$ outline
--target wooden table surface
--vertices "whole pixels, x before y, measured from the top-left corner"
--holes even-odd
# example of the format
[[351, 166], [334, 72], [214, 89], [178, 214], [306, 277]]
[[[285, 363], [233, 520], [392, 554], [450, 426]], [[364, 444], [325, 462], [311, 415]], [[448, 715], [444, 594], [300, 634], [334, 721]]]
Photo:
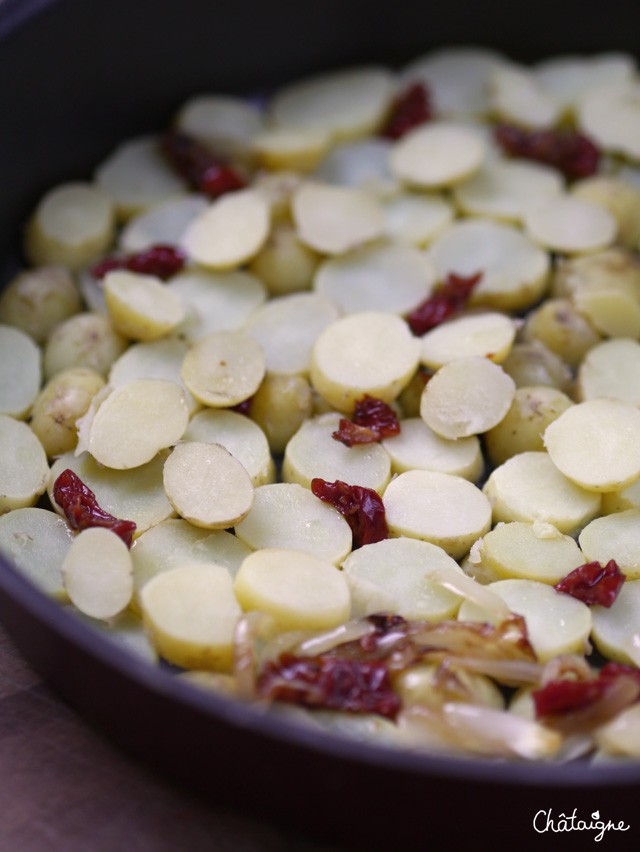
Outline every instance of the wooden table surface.
[[76, 714], [61, 702], [26, 664], [0, 626], [0, 852], [182, 852], [347, 852], [320, 842], [287, 833], [268, 824], [223, 808], [214, 808], [154, 774], [98, 735]]

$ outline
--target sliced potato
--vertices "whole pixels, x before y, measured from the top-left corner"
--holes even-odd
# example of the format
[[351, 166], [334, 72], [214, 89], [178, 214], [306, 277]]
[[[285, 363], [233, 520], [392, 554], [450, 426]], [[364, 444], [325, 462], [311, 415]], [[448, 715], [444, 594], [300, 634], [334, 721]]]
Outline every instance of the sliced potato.
[[493, 363], [500, 364], [507, 356], [515, 339], [517, 327], [515, 322], [509, 317], [499, 312], [487, 312], [470, 314], [455, 318], [432, 329], [422, 336], [422, 345], [421, 362], [431, 370], [437, 370], [445, 364], [460, 357], [477, 356], [490, 359]]
[[626, 709], [600, 728], [597, 733], [597, 740], [600, 748], [609, 754], [620, 755], [636, 758], [640, 757], [640, 706], [636, 705]]
[[473, 482], [477, 481], [483, 470], [484, 464], [480, 442], [476, 436], [451, 440], [442, 437], [429, 428], [422, 418], [414, 417], [401, 420], [401, 430], [399, 434], [382, 440], [382, 445], [387, 451], [391, 459], [393, 473], [401, 473], [414, 469], [432, 470], [462, 477]]
[[292, 194], [292, 213], [297, 235], [301, 242], [316, 251], [325, 254], [342, 254], [381, 236], [384, 231], [384, 215], [382, 206], [372, 194], [360, 188], [336, 186], [309, 180], [302, 183]]
[[489, 530], [491, 523], [491, 506], [485, 495], [476, 486], [460, 477], [433, 471], [413, 470], [398, 475], [386, 488], [383, 499], [389, 531], [395, 536], [405, 536], [430, 542], [442, 548], [455, 559], [460, 559], [468, 552], [474, 542]]
[[313, 418], [305, 422], [287, 444], [283, 461], [282, 474], [284, 482], [296, 482], [310, 489], [313, 477], [319, 477], [331, 482], [338, 480], [370, 488], [381, 493], [391, 478], [391, 464], [389, 454], [379, 443], [348, 447], [333, 438], [332, 433], [339, 428], [340, 414], [328, 413]]
[[345, 575], [330, 562], [312, 554], [298, 550], [278, 548], [266, 548], [254, 552], [244, 560], [235, 578], [234, 589], [238, 600], [245, 611], [255, 610], [266, 613], [274, 618], [281, 630], [321, 630], [337, 626], [350, 618], [351, 608], [350, 594]]
[[184, 359], [182, 369], [182, 381], [196, 398], [205, 405], [213, 407], [232, 407], [249, 398], [258, 388], [264, 376], [265, 370], [265, 361], [262, 349], [248, 334], [230, 331], [220, 331], [208, 334], [191, 347]]
[[265, 244], [252, 260], [249, 267], [250, 271], [264, 283], [271, 295], [277, 296], [311, 289], [314, 273], [320, 261], [320, 255], [300, 240], [291, 221], [282, 221], [274, 224]]
[[208, 529], [223, 529], [234, 526], [247, 515], [253, 503], [254, 491], [252, 481], [243, 465], [220, 444], [189, 441], [177, 445], [165, 463], [163, 476], [166, 494], [179, 515], [194, 525]]
[[49, 475], [49, 469], [44, 448], [29, 426], [6, 415], [0, 413], [0, 514], [16, 509], [33, 506], [45, 490]]
[[62, 572], [64, 586], [72, 603], [83, 613], [94, 618], [108, 620], [114, 618], [128, 606], [133, 593], [132, 562], [128, 548], [119, 536], [105, 528], [93, 527], [80, 532], [73, 541], [63, 561]]
[[605, 564], [611, 559], [615, 560], [623, 573], [631, 580], [640, 579], [640, 533], [638, 529], [640, 518], [640, 510], [631, 509], [594, 519], [580, 532], [579, 543], [588, 561], [597, 561]]
[[128, 383], [113, 390], [99, 407], [89, 427], [88, 449], [96, 461], [108, 467], [123, 470], [137, 467], [151, 460], [161, 450], [174, 445], [182, 436], [188, 423], [188, 408], [181, 388], [172, 382], [160, 379], [139, 379]]
[[635, 77], [633, 80], [618, 82], [595, 88], [580, 99], [577, 112], [577, 124], [583, 132], [606, 151], [636, 160], [640, 159], [640, 88]]
[[483, 489], [490, 501], [493, 509], [493, 522], [523, 521], [533, 523], [537, 521], [550, 523], [563, 533], [573, 535], [578, 532], [599, 513], [601, 502], [600, 494], [579, 487], [559, 471], [546, 452], [524, 452], [510, 458], [491, 473]]
[[307, 378], [297, 375], [267, 374], [256, 392], [251, 398], [249, 406], [250, 418], [264, 430], [271, 451], [278, 456], [284, 453], [287, 444], [303, 423], [314, 414], [314, 398], [311, 386]]
[[223, 94], [201, 94], [190, 98], [182, 105], [176, 117], [176, 125], [183, 132], [201, 142], [221, 157], [244, 157], [248, 155], [254, 138], [264, 127], [264, 120], [261, 108], [247, 100]]
[[182, 440], [221, 444], [243, 465], [256, 487], [271, 482], [275, 479], [275, 467], [266, 436], [258, 424], [251, 419], [234, 411], [207, 409], [198, 413], [191, 419]]
[[427, 245], [450, 225], [454, 216], [453, 207], [443, 195], [423, 193], [401, 192], [390, 197], [384, 201], [385, 229], [386, 236], [397, 242], [420, 247]]
[[272, 128], [258, 132], [252, 141], [251, 150], [259, 166], [268, 169], [276, 170], [281, 169], [285, 170], [289, 169], [300, 172], [308, 172], [314, 169], [328, 150], [331, 136], [326, 131], [314, 129], [300, 128]]
[[334, 564], [339, 564], [351, 550], [352, 534], [348, 523], [336, 509], [314, 496], [308, 489], [298, 484], [277, 483], [257, 487], [252, 508], [244, 519], [235, 526], [238, 538], [254, 550], [265, 548], [287, 548], [308, 552]]
[[628, 485], [640, 476], [640, 412], [636, 407], [617, 399], [602, 398], [589, 400], [570, 407], [549, 425], [544, 432], [544, 443], [552, 461], [564, 475], [583, 488], [594, 491], [616, 491]]
[[145, 584], [140, 594], [140, 599], [143, 621], [160, 656], [172, 663], [188, 669], [194, 668], [228, 672], [232, 667], [234, 634], [241, 611], [233, 590], [233, 581], [226, 567], [218, 564], [187, 563], [162, 572]]
[[311, 371], [311, 380], [314, 387], [332, 406], [343, 411], [352, 411], [356, 401], [366, 394], [391, 402], [410, 381], [418, 365], [420, 342], [412, 336], [406, 323], [397, 316], [377, 311], [369, 311], [346, 316], [329, 325], [317, 338], [312, 352]]
[[392, 174], [409, 186], [424, 189], [437, 189], [450, 186], [469, 178], [480, 168], [486, 156], [486, 149], [481, 136], [466, 126], [441, 121], [427, 123], [411, 130], [395, 143], [390, 154], [390, 165]]
[[28, 334], [37, 344], [44, 344], [52, 329], [59, 323], [67, 319], [81, 310], [82, 304], [79, 291], [69, 271], [62, 266], [41, 266], [21, 273], [10, 281], [0, 294], [0, 322], [17, 328]]
[[532, 343], [537, 340], [572, 368], [576, 369], [591, 349], [602, 340], [601, 336], [584, 314], [580, 313], [572, 300], [565, 298], [554, 298], [546, 300], [527, 315], [521, 331], [522, 342]]
[[31, 409], [37, 397], [42, 378], [42, 362], [40, 350], [29, 335], [17, 328], [7, 325], [0, 325], [0, 414], [7, 415], [20, 419], [25, 418]]
[[640, 666], [640, 631], [638, 627], [640, 610], [640, 581], [630, 580], [624, 583], [612, 607], [608, 608], [597, 606], [592, 607], [593, 623], [593, 640], [598, 650], [612, 660], [636, 666]]
[[617, 229], [617, 243], [633, 251], [640, 246], [640, 190], [619, 177], [603, 175], [596, 175], [577, 182], [571, 187], [571, 193], [574, 197], [600, 205], [611, 213], [616, 221]]
[[126, 253], [136, 253], [147, 249], [155, 245], [178, 245], [184, 233], [193, 220], [208, 208], [209, 200], [203, 196], [191, 194], [154, 205], [130, 219], [119, 234], [118, 241], [119, 248]]
[[114, 209], [109, 196], [97, 186], [86, 183], [66, 183], [51, 189], [40, 201], [28, 225], [25, 237], [25, 251], [30, 262], [37, 266], [60, 265], [76, 270], [96, 259], [107, 250], [114, 238]]
[[47, 380], [63, 370], [76, 367], [86, 367], [94, 370], [103, 376], [107, 375], [112, 364], [127, 349], [127, 340], [116, 330], [108, 317], [95, 313], [83, 312], [73, 316], [56, 326], [45, 345], [43, 356], [44, 375]]
[[515, 343], [501, 365], [503, 369], [514, 381], [519, 389], [533, 386], [549, 386], [565, 393], [571, 393], [573, 376], [570, 367], [557, 355], [537, 339], [530, 343]]
[[640, 345], [638, 341], [626, 338], [619, 338], [604, 341], [591, 348], [579, 366], [577, 380], [577, 395], [582, 401], [605, 397], [611, 397], [640, 407], [640, 389], [638, 383], [640, 376]]
[[527, 210], [524, 216], [525, 233], [535, 242], [551, 251], [563, 254], [580, 254], [602, 250], [613, 243], [617, 234], [617, 222], [613, 215], [602, 206], [575, 196], [558, 196], [538, 202]]
[[511, 377], [489, 359], [478, 356], [455, 358], [442, 366], [426, 385], [421, 399], [420, 414], [429, 427], [440, 436], [449, 439], [463, 438], [483, 433], [500, 423], [510, 409], [515, 393], [515, 384]]
[[561, 114], [561, 105], [539, 81], [535, 74], [528, 69], [515, 66], [505, 66], [493, 70], [488, 82], [490, 106], [500, 120], [533, 129], [550, 128], [558, 122]]
[[461, 601], [458, 596], [429, 579], [431, 571], [444, 565], [455, 571], [461, 570], [452, 558], [441, 548], [428, 542], [404, 537], [389, 539], [363, 546], [349, 555], [344, 561], [342, 567], [350, 587], [354, 617], [363, 617], [380, 612], [393, 612], [407, 619], [426, 620], [432, 622], [454, 617]]
[[16, 509], [0, 516], [0, 550], [6, 558], [10, 560], [20, 573], [32, 582], [44, 593], [62, 602], [68, 598], [62, 582], [62, 563], [74, 538], [74, 534], [64, 519], [47, 510], [36, 507]]
[[252, 259], [264, 245], [268, 236], [270, 227], [270, 213], [269, 206], [263, 195], [255, 189], [248, 188], [227, 193], [219, 197], [202, 213], [193, 220], [184, 233], [180, 243], [190, 257], [198, 263], [207, 268], [217, 270], [235, 269]]
[[164, 336], [176, 328], [185, 317], [185, 309], [175, 293], [164, 286], [160, 279], [154, 276], [121, 270], [108, 272], [104, 280], [105, 303], [114, 326], [122, 335], [134, 340], [155, 340]]
[[389, 166], [389, 153], [392, 145], [391, 141], [381, 137], [372, 137], [335, 144], [330, 150], [313, 174], [314, 178], [322, 182], [336, 185], [366, 189], [382, 200], [394, 196], [398, 189], [398, 183], [392, 175]]

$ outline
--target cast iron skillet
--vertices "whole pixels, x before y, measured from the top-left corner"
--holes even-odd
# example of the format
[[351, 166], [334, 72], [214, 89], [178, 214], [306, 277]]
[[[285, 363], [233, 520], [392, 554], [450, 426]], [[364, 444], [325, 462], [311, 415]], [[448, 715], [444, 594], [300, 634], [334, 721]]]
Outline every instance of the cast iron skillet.
[[[635, 48], [636, 4], [609, 0], [605, 17], [589, 15], [581, 2], [535, 3], [528, 14], [508, 14], [503, 3], [448, 0], [441, 10], [410, 0], [381, 7], [359, 0], [313, 2], [236, 0], [228, 5], [202, 0], [5, 0], [0, 5], [0, 186], [0, 272], [5, 280], [19, 263], [19, 227], [41, 193], [58, 181], [85, 176], [116, 142], [132, 134], [162, 128], [171, 112], [186, 96], [201, 91], [258, 92], [311, 71], [365, 61], [402, 62], [432, 47], [469, 43], [490, 45], [524, 61], [552, 53]], [[29, 662], [77, 711], [121, 746], [213, 800], [229, 803], [304, 831], [373, 848], [403, 845], [415, 849], [493, 848], [507, 820], [521, 846], [538, 839], [532, 821], [538, 810], [572, 813], [586, 819], [596, 810], [604, 820], [632, 822], [632, 832], [606, 837], [617, 848], [633, 834], [634, 801], [640, 792], [640, 764], [587, 767], [575, 764], [551, 766], [450, 759], [397, 753], [302, 730], [221, 696], [205, 694], [123, 653], [33, 589], [4, 560], [0, 560], [0, 618]]]

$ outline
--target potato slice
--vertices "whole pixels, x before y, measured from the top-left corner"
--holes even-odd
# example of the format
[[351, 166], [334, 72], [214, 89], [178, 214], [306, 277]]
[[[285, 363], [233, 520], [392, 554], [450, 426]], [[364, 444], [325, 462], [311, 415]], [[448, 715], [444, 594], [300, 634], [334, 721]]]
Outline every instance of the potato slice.
[[310, 383], [305, 377], [298, 375], [267, 374], [249, 403], [249, 417], [263, 430], [272, 453], [282, 455], [289, 441], [302, 425], [314, 412], [314, 399]]
[[160, 450], [172, 446], [182, 437], [188, 422], [188, 408], [181, 388], [175, 383], [160, 379], [138, 379], [114, 389], [99, 407], [89, 427], [88, 449], [97, 462], [111, 468], [122, 470], [138, 467], [151, 460]]
[[619, 491], [606, 492], [602, 496], [602, 514], [606, 515], [625, 511], [629, 509], [640, 509], [640, 478], [625, 488]]
[[543, 129], [553, 127], [558, 121], [561, 115], [562, 107], [549, 91], [544, 88], [531, 70], [515, 66], [509, 67], [505, 65], [494, 70], [489, 78], [488, 87], [490, 106], [500, 120], [533, 129]]
[[482, 277], [471, 295], [470, 303], [508, 311], [518, 311], [527, 308], [539, 300], [546, 288], [550, 267], [548, 254], [537, 246], [520, 231], [511, 225], [490, 221], [470, 219], [456, 222], [430, 245], [429, 254], [435, 264], [439, 281], [444, 279], [451, 273], [466, 276], [482, 273]]
[[16, 509], [33, 506], [46, 488], [49, 472], [45, 451], [37, 437], [27, 425], [6, 415], [0, 414], [0, 514]]
[[158, 138], [150, 136], [143, 136], [128, 140], [118, 146], [98, 167], [95, 173], [96, 183], [112, 201], [120, 219], [127, 219], [155, 205], [185, 193], [187, 189], [186, 185], [165, 160], [161, 153]]
[[534, 580], [554, 585], [562, 579], [572, 570], [584, 564], [587, 560], [573, 538], [563, 534], [550, 524], [512, 522], [499, 524], [484, 536], [479, 547], [480, 564], [488, 570], [496, 574], [498, 579], [511, 578]]
[[253, 503], [254, 491], [252, 481], [243, 465], [220, 444], [189, 441], [176, 446], [165, 463], [163, 476], [165, 489], [168, 498], [179, 515], [196, 526], [211, 529], [224, 529], [235, 525], [247, 515]]
[[603, 398], [589, 400], [570, 407], [547, 427], [544, 434], [544, 443], [552, 461], [564, 475], [583, 488], [599, 492], [619, 490], [632, 482], [640, 476], [640, 411], [628, 403], [614, 399]]
[[377, 136], [334, 145], [314, 172], [314, 178], [320, 182], [349, 187], [359, 187], [369, 191], [380, 199], [391, 197], [398, 191], [398, 183], [391, 173], [389, 166], [389, 154], [392, 143], [388, 140]]
[[184, 233], [193, 220], [208, 208], [209, 200], [201, 195], [188, 195], [154, 205], [130, 219], [120, 233], [118, 240], [119, 248], [126, 253], [136, 253], [157, 245], [178, 245]]
[[17, 509], [0, 516], [0, 552], [9, 559], [19, 572], [38, 587], [42, 593], [61, 601], [67, 601], [67, 595], [62, 582], [61, 566], [75, 535], [64, 520], [48, 510], [30, 507]]
[[484, 446], [490, 460], [495, 467], [517, 454], [529, 451], [540, 451], [544, 450], [543, 435], [546, 427], [574, 403], [566, 394], [554, 387], [544, 386], [517, 387], [512, 404], [504, 418], [495, 426], [484, 434]]
[[34, 402], [30, 419], [31, 428], [41, 442], [49, 458], [59, 456], [74, 449], [78, 439], [76, 423], [88, 410], [93, 398], [105, 385], [104, 379], [95, 371], [88, 368], [76, 367], [59, 373], [47, 383]]
[[420, 539], [439, 546], [455, 559], [460, 559], [468, 552], [474, 542], [489, 530], [491, 523], [491, 506], [485, 495], [475, 485], [459, 477], [433, 471], [413, 470], [398, 475], [386, 488], [383, 499], [389, 529], [392, 535]]
[[602, 342], [591, 348], [580, 365], [577, 378], [577, 395], [582, 402], [600, 397], [611, 397], [628, 403], [637, 407], [640, 406], [640, 344], [636, 340], [621, 338]]
[[569, 298], [551, 298], [544, 301], [541, 305], [529, 312], [522, 327], [520, 337], [523, 342], [531, 343], [538, 341], [562, 359], [573, 369], [577, 369], [589, 351], [601, 341], [602, 337], [583, 313], [579, 312], [575, 304]]
[[264, 246], [252, 260], [249, 267], [250, 271], [264, 283], [271, 295], [278, 296], [311, 289], [313, 277], [320, 260], [320, 255], [299, 240], [294, 226], [289, 220], [275, 223]]
[[349, 554], [352, 544], [352, 534], [348, 523], [336, 509], [316, 497], [306, 488], [298, 484], [276, 483], [256, 488], [253, 506], [246, 517], [235, 526], [237, 537], [255, 551], [264, 548], [288, 548], [314, 554], [324, 560], [337, 565]]
[[514, 381], [519, 389], [534, 386], [548, 386], [566, 393], [570, 393], [572, 389], [572, 372], [568, 365], [558, 356], [537, 339], [530, 343], [515, 343], [501, 365], [503, 369]]
[[486, 156], [486, 147], [480, 135], [467, 126], [440, 121], [427, 123], [410, 131], [394, 144], [390, 154], [390, 166], [393, 175], [410, 186], [423, 189], [432, 189], [448, 187], [467, 179], [480, 169]]
[[337, 626], [348, 620], [351, 612], [351, 602], [348, 584], [344, 574], [328, 561], [309, 553], [297, 550], [280, 548], [266, 548], [254, 552], [244, 560], [234, 580], [234, 589], [238, 600], [245, 611], [257, 610], [273, 617], [281, 630], [322, 630]]
[[390, 455], [393, 473], [401, 473], [414, 469], [431, 470], [458, 476], [474, 482], [481, 476], [484, 465], [480, 443], [476, 436], [451, 440], [443, 438], [428, 427], [421, 417], [402, 419], [400, 434], [383, 440], [382, 445]]
[[185, 357], [182, 369], [182, 378], [186, 386], [196, 398], [205, 405], [213, 407], [231, 407], [249, 398], [258, 388], [265, 374], [265, 359], [260, 345], [245, 333], [230, 331], [218, 331], [205, 336], [192, 346]]
[[574, 197], [600, 205], [611, 213], [615, 217], [617, 228], [617, 243], [633, 251], [640, 246], [640, 189], [631, 185], [620, 177], [603, 175], [596, 175], [573, 183], [571, 193]]
[[314, 169], [328, 150], [331, 136], [323, 130], [300, 128], [275, 128], [260, 131], [252, 140], [251, 151], [259, 166], [270, 170], [289, 169], [300, 172], [308, 172]]
[[185, 310], [179, 298], [156, 277], [122, 270], [108, 272], [104, 279], [104, 293], [106, 306], [114, 326], [122, 335], [134, 340], [155, 340], [164, 336], [177, 327], [185, 317]]
[[523, 521], [532, 523], [540, 521], [552, 524], [562, 533], [573, 536], [599, 513], [601, 502], [600, 494], [580, 488], [560, 472], [546, 452], [525, 452], [514, 456], [498, 467], [491, 473], [483, 489], [493, 508], [493, 522]]
[[598, 606], [592, 607], [593, 625], [593, 641], [600, 653], [615, 661], [640, 667], [640, 630], [638, 626], [640, 622], [640, 583], [636, 580], [628, 580], [622, 587], [613, 606], [609, 608]]
[[449, 117], [460, 117], [478, 115], [484, 115], [489, 109], [487, 86], [490, 76], [495, 69], [505, 63], [506, 59], [497, 52], [484, 47], [464, 46], [462, 47], [449, 47], [431, 51], [425, 55], [415, 59], [403, 69], [401, 79], [406, 84], [416, 81], [424, 82], [433, 95], [434, 104], [438, 114]]
[[[561, 654], [583, 653], [592, 627], [592, 620], [590, 608], [572, 596], [557, 592], [546, 583], [523, 579], [508, 579], [489, 584], [488, 588], [503, 599], [514, 613], [524, 616], [530, 641], [539, 660], [545, 662]], [[458, 613], [458, 619], [464, 621], [494, 621], [491, 615], [470, 601], [464, 601]]]
[[26, 333], [39, 345], [43, 345], [54, 327], [80, 311], [82, 303], [78, 289], [70, 272], [62, 266], [43, 266], [20, 273], [3, 288], [0, 294], [0, 323], [14, 327]]
[[312, 286], [320, 294], [333, 302], [343, 314], [367, 311], [386, 311], [400, 315], [406, 314], [431, 295], [435, 282], [435, 271], [421, 253], [414, 247], [381, 242], [353, 250], [339, 257], [325, 260], [318, 268]]
[[514, 320], [501, 313], [487, 312], [461, 316], [435, 327], [422, 336], [422, 345], [421, 362], [432, 370], [437, 370], [445, 364], [457, 358], [477, 356], [489, 359], [498, 365], [507, 357], [515, 338], [517, 328]]
[[229, 532], [220, 530], [210, 531], [195, 526], [182, 519], [167, 519], [152, 527], [135, 540], [131, 551], [133, 562], [135, 594], [133, 605], [138, 607], [140, 589], [151, 579], [161, 573], [187, 563], [217, 564], [225, 567], [234, 577], [242, 562], [251, 550], [235, 536]]
[[38, 394], [42, 378], [41, 352], [30, 336], [19, 329], [8, 325], [0, 325], [0, 414], [7, 415], [20, 419], [26, 418]]
[[192, 268], [175, 276], [164, 286], [178, 297], [187, 310], [187, 316], [177, 332], [191, 343], [195, 342], [216, 331], [238, 330], [255, 309], [265, 302], [267, 294], [264, 284], [254, 275], [243, 270], [215, 272]]
[[176, 125], [182, 132], [193, 137], [222, 157], [245, 157], [249, 154], [254, 137], [265, 127], [262, 111], [259, 107], [247, 100], [227, 95], [215, 94], [202, 94], [190, 98], [181, 107], [176, 117]]
[[617, 234], [617, 222], [613, 215], [601, 205], [573, 196], [563, 196], [559, 195], [539, 202], [527, 209], [523, 218], [524, 231], [534, 242], [551, 251], [564, 254], [579, 254], [601, 250], [612, 244]]
[[428, 542], [404, 537], [385, 540], [364, 546], [349, 555], [344, 561], [342, 567], [350, 587], [354, 617], [363, 617], [384, 611], [396, 613], [407, 619], [425, 620], [433, 622], [454, 617], [461, 602], [461, 598], [429, 579], [431, 571], [444, 565], [455, 571], [461, 571], [456, 562], [441, 548]]
[[136, 379], [163, 379], [174, 382], [182, 388], [190, 415], [198, 410], [200, 405], [182, 383], [181, 374], [182, 364], [189, 347], [185, 341], [178, 337], [169, 337], [158, 340], [141, 342], [132, 345], [113, 363], [109, 372], [109, 384], [113, 389]]
[[163, 572], [148, 582], [141, 591], [140, 598], [143, 620], [152, 641], [162, 658], [182, 667], [228, 672], [232, 667], [234, 635], [241, 610], [233, 590], [233, 581], [226, 567], [217, 564], [186, 563]]
[[431, 429], [442, 437], [450, 439], [463, 438], [483, 433], [497, 425], [506, 415], [512, 403], [515, 392], [515, 384], [509, 375], [504, 372], [500, 366], [485, 358], [476, 356], [458, 358], [445, 364], [428, 382], [421, 398], [420, 415]]
[[336, 186], [309, 180], [302, 183], [294, 192], [292, 198], [292, 214], [298, 237], [302, 243], [321, 253], [328, 254], [342, 254], [379, 237], [384, 233], [384, 215], [382, 206], [372, 194], [360, 188]]
[[640, 509], [629, 509], [592, 520], [580, 533], [579, 543], [586, 557], [586, 561], [597, 561], [605, 564], [613, 558], [627, 577], [633, 580], [640, 579], [640, 533], [638, 529], [640, 518]]
[[376, 131], [384, 119], [393, 95], [393, 79], [389, 70], [379, 66], [363, 66], [334, 71], [297, 81], [279, 90], [272, 99], [269, 108], [270, 119], [278, 126], [311, 129], [327, 132], [335, 140], [355, 138]]
[[640, 160], [640, 87], [635, 79], [596, 88], [585, 95], [578, 104], [577, 121], [579, 128], [598, 145], [606, 151], [636, 160]]
[[586, 56], [569, 55], [546, 58], [534, 66], [533, 71], [536, 78], [566, 110], [573, 111], [582, 98], [592, 90], [600, 87], [631, 80], [636, 70], [636, 60], [632, 57], [618, 51]]
[[275, 478], [275, 466], [266, 436], [258, 424], [248, 417], [233, 411], [205, 409], [192, 418], [183, 436], [183, 441], [193, 441], [222, 444], [246, 469], [254, 485], [257, 486], [273, 482]]
[[80, 532], [73, 541], [62, 563], [62, 573], [64, 586], [72, 603], [83, 613], [97, 619], [110, 620], [119, 614], [128, 606], [133, 593], [132, 560], [127, 546], [120, 537], [105, 528], [93, 527]]
[[202, 213], [193, 220], [183, 235], [180, 244], [193, 260], [205, 267], [216, 270], [235, 269], [247, 262], [258, 253], [268, 237], [270, 226], [270, 211], [269, 206], [262, 193], [254, 189], [249, 188], [227, 193], [218, 198]]
[[319, 334], [340, 316], [340, 312], [334, 303], [324, 296], [314, 293], [299, 293], [274, 298], [254, 311], [244, 324], [243, 331], [254, 339], [260, 346], [264, 354], [266, 370], [272, 373], [291, 375], [308, 375], [310, 367], [311, 350]]
[[328, 413], [306, 421], [287, 444], [283, 461], [282, 476], [284, 481], [298, 483], [310, 489], [313, 477], [319, 477], [331, 482], [338, 480], [370, 488], [381, 493], [389, 482], [391, 475], [391, 465], [389, 453], [378, 443], [356, 446], [350, 448], [332, 438], [332, 432], [339, 428], [340, 414]]
[[110, 198], [98, 187], [92, 184], [75, 182], [63, 184], [49, 191], [40, 201], [28, 225], [25, 237], [25, 251], [30, 262], [37, 266], [61, 264], [75, 271], [94, 260], [107, 250], [114, 237], [114, 209]]
[[489, 160], [473, 177], [454, 188], [453, 196], [456, 204], [466, 216], [485, 216], [492, 219], [521, 222], [529, 206], [543, 199], [560, 195], [564, 188], [564, 181], [561, 174], [555, 169], [536, 162], [513, 160]]
[[384, 200], [385, 232], [390, 239], [398, 242], [419, 247], [425, 246], [446, 229], [453, 222], [454, 213], [452, 205], [442, 195], [436, 194], [403, 192]]
[[599, 728], [596, 735], [598, 744], [606, 753], [610, 754], [636, 758], [640, 758], [640, 705], [635, 705], [624, 710], [613, 719]]
[[318, 393], [337, 409], [348, 412], [352, 410], [356, 401], [366, 394], [391, 402], [410, 381], [418, 365], [420, 342], [412, 336], [406, 323], [397, 316], [382, 312], [368, 311], [343, 317], [330, 325], [317, 338], [312, 352], [311, 371], [311, 381]]
[[53, 508], [60, 511], [53, 498], [53, 487], [58, 476], [67, 468], [72, 470], [94, 493], [101, 508], [116, 517], [133, 521], [136, 525], [136, 536], [173, 515], [174, 511], [165, 494], [162, 475], [166, 454], [161, 453], [149, 462], [132, 470], [115, 470], [99, 465], [87, 451], [77, 456], [72, 452], [67, 452], [54, 462], [51, 468], [47, 490]]
[[112, 364], [127, 349], [128, 341], [114, 328], [110, 318], [97, 313], [83, 312], [71, 317], [54, 328], [45, 346], [43, 356], [44, 375], [47, 380], [64, 370], [76, 367], [86, 367], [94, 370], [103, 376], [107, 375]]

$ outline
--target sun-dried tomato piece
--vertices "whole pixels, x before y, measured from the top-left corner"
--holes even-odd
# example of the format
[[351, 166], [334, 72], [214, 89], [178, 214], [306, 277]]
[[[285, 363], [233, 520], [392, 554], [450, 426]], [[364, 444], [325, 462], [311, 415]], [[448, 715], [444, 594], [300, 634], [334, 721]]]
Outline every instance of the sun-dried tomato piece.
[[388, 531], [384, 506], [382, 500], [375, 490], [361, 486], [351, 485], [339, 480], [332, 483], [319, 478], [314, 478], [311, 483], [311, 490], [318, 498], [333, 505], [346, 519], [352, 530], [354, 548], [382, 540], [388, 538]]
[[482, 277], [482, 273], [477, 273], [471, 276], [461, 276], [451, 272], [440, 287], [405, 318], [414, 335], [420, 336], [463, 310], [473, 290]]
[[600, 151], [592, 141], [582, 134], [572, 131], [549, 130], [529, 131], [509, 125], [496, 126], [495, 138], [504, 151], [513, 156], [529, 159], [552, 166], [560, 170], [570, 180], [589, 176], [597, 172], [600, 159]]
[[430, 94], [424, 83], [416, 82], [409, 85], [396, 99], [392, 105], [389, 117], [381, 132], [382, 136], [394, 140], [399, 138], [415, 127], [428, 121], [433, 117]]
[[616, 599], [625, 581], [625, 576], [613, 558], [603, 567], [600, 562], [592, 561], [576, 568], [554, 586], [555, 590], [572, 596], [588, 605], [598, 605], [610, 608]]
[[188, 135], [176, 130], [169, 130], [161, 136], [160, 147], [162, 152], [175, 171], [181, 176], [196, 190], [214, 198], [246, 186], [246, 182], [237, 170], [220, 158], [211, 153], [207, 148]]
[[181, 271], [186, 263], [186, 254], [180, 249], [174, 246], [162, 244], [157, 244], [140, 252], [121, 257], [109, 257], [103, 260], [91, 269], [91, 273], [95, 278], [102, 279], [108, 272], [119, 269], [155, 276], [166, 281]]
[[289, 702], [309, 707], [320, 707], [356, 713], [374, 713], [394, 720], [401, 707], [400, 699], [393, 689], [386, 664], [382, 661], [345, 659], [326, 655], [308, 658], [287, 653], [280, 656], [277, 661], [268, 661], [257, 681], [257, 692], [260, 697]]
[[400, 434], [400, 425], [394, 410], [388, 404], [377, 398], [366, 395], [356, 402], [354, 414], [350, 420], [341, 417], [338, 430], [332, 432], [332, 437], [350, 447], [359, 444], [379, 442], [384, 438]]
[[[586, 710], [601, 700], [622, 677], [629, 680], [630, 696], [625, 697], [627, 702], [637, 700], [640, 693], [640, 669], [618, 663], [607, 663], [593, 679], [580, 680], [562, 679], [550, 681], [542, 687], [532, 692], [536, 716], [537, 718], [560, 717]], [[635, 681], [636, 687], [635, 694], [632, 685]]]
[[53, 498], [63, 511], [71, 527], [79, 531], [92, 527], [103, 527], [111, 530], [115, 533], [130, 547], [137, 525], [131, 521], [116, 518], [100, 507], [92, 490], [88, 488], [72, 470], [66, 469], [56, 479], [53, 489]]

